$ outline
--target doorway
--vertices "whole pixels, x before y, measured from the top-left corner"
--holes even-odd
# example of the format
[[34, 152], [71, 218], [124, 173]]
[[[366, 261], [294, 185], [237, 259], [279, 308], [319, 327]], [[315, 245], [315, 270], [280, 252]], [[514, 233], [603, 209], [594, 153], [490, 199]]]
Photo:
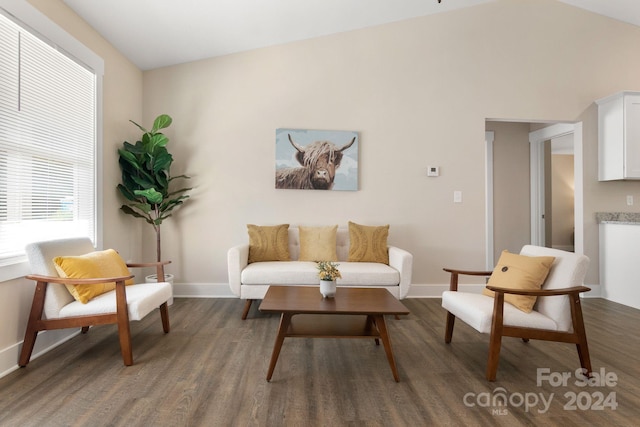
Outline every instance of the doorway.
[[[561, 138], [565, 144], [570, 140], [573, 147], [573, 225], [574, 229], [572, 237], [574, 252], [583, 254], [582, 139], [582, 123], [547, 123], [506, 120], [487, 120], [485, 137], [486, 157], [486, 268], [491, 271], [500, 252], [504, 249], [517, 253], [523, 244], [545, 245], [547, 228], [544, 219], [552, 220], [544, 210], [550, 204], [545, 201], [545, 194], [549, 195], [549, 190], [544, 188], [550, 183], [548, 171], [545, 175], [545, 164], [549, 165], [549, 160], [545, 161], [545, 142], [547, 147], [547, 158], [551, 153], [551, 141]], [[494, 152], [494, 143], [499, 151], [500, 144], [510, 150], [506, 163], [511, 170], [509, 174], [500, 176], [499, 154]], [[494, 175], [494, 156], [496, 160], [496, 175]], [[563, 244], [559, 249], [568, 249], [568, 245]], [[505, 146], [505, 138], [509, 140]]]

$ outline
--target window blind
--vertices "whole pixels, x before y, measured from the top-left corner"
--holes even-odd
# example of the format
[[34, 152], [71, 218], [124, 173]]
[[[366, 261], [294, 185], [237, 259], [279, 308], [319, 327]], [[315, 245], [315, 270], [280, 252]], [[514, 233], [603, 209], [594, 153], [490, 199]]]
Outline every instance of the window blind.
[[95, 73], [7, 17], [0, 13], [0, 264], [7, 264], [24, 254], [24, 246], [32, 241], [85, 236], [96, 242], [96, 77]]

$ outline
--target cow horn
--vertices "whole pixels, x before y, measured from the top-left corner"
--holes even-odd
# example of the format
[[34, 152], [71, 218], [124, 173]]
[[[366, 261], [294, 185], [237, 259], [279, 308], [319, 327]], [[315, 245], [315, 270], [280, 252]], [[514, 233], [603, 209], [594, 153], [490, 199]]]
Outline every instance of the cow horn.
[[304, 153], [304, 148], [293, 141], [291, 136], [292, 135], [288, 134], [288, 138], [290, 142], [297, 151], [301, 153]]
[[347, 149], [353, 145], [355, 141], [356, 137], [354, 137], [350, 142], [338, 150], [340, 152], [341, 152]]

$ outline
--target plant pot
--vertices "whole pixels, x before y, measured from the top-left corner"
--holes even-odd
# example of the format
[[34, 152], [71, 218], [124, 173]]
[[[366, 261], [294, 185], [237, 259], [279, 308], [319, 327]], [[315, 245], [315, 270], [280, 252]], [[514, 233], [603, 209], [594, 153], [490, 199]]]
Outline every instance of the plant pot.
[[320, 292], [323, 296], [323, 298], [332, 298], [335, 296], [336, 292], [336, 281], [334, 280], [335, 281], [320, 280]]
[[[173, 285], [174, 275], [172, 274], [165, 274], [165, 282], [169, 282], [171, 285], [172, 291], [172, 295], [170, 299], [167, 302], [169, 306], [173, 304]], [[145, 277], [145, 282], [148, 283], [157, 283], [158, 281], [156, 273]]]

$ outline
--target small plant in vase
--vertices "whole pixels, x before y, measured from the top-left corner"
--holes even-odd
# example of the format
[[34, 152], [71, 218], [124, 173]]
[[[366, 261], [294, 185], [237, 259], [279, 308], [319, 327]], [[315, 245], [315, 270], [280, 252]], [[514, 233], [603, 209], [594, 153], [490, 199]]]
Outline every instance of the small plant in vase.
[[334, 297], [336, 292], [336, 279], [337, 279], [342, 277], [340, 272], [337, 268], [339, 264], [329, 261], [321, 261], [317, 263], [317, 268], [319, 271], [318, 275], [320, 279], [320, 292], [324, 298], [330, 297]]

